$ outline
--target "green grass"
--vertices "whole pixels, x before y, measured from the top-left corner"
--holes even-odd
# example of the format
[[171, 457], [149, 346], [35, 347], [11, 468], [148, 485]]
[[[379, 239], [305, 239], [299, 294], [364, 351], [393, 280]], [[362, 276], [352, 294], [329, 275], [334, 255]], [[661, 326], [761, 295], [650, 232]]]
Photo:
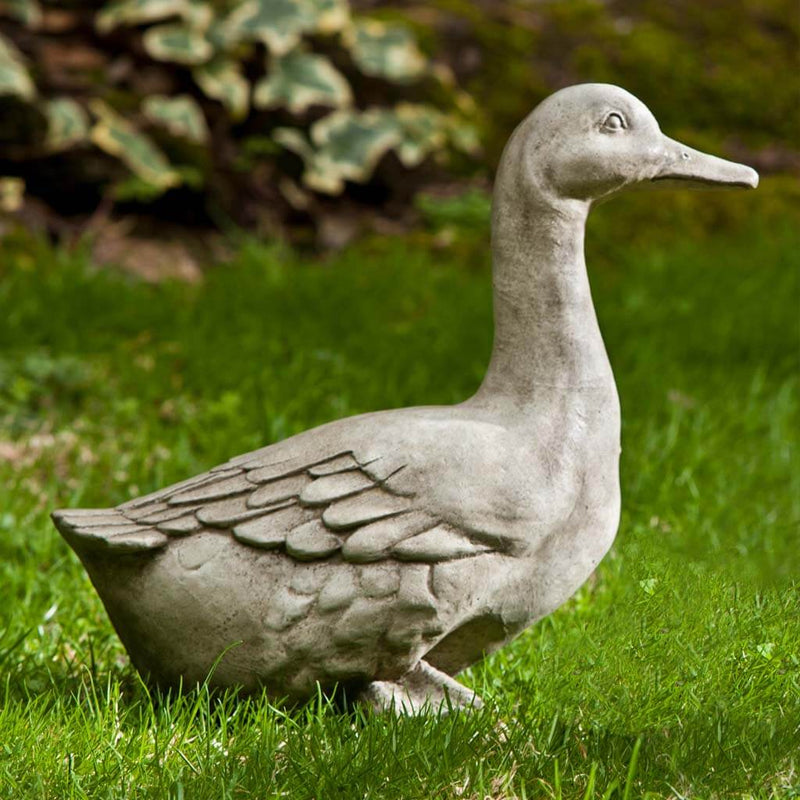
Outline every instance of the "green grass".
[[0, 247], [0, 611], [0, 798], [479, 798], [800, 797], [800, 604], [797, 580], [800, 489], [797, 469], [800, 234], [786, 215], [760, 216], [755, 192], [739, 231], [684, 237], [696, 221], [678, 202], [669, 231], [621, 236], [637, 202], [599, 209], [589, 240], [589, 259], [598, 310], [623, 405], [623, 514], [618, 541], [591, 581], [564, 607], [463, 677], [489, 702], [474, 715], [413, 719], [338, 714], [321, 698], [294, 712], [276, 709], [264, 698], [211, 697], [204, 689], [154, 699], [139, 682], [78, 562], [50, 525], [47, 511], [63, 505], [109, 506], [330, 418], [382, 407], [459, 401], [477, 387], [490, 349], [491, 325], [486, 246], [480, 237], [463, 236], [444, 249], [430, 235], [362, 243], [320, 267], [282, 249], [243, 241], [234, 263], [214, 269], [201, 286], [149, 286], [86, 267], [82, 256], [11, 238]]

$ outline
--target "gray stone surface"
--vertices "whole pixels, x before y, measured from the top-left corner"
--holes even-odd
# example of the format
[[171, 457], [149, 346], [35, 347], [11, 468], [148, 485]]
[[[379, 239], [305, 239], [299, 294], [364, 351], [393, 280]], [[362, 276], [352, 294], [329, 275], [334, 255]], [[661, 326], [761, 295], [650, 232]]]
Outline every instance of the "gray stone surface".
[[451, 677], [558, 607], [584, 582], [611, 546], [619, 520], [620, 411], [614, 379], [595, 316], [583, 254], [584, 225], [592, 202], [625, 188], [671, 182], [756, 187], [755, 171], [690, 149], [664, 136], [647, 107], [621, 88], [591, 84], [566, 88], [547, 99], [515, 130], [503, 154], [495, 185], [492, 231], [496, 340], [486, 378], [476, 395], [458, 406], [405, 408], [341, 419], [235, 459], [198, 477], [112, 509], [56, 511], [55, 523], [83, 562], [134, 664], [148, 680], [163, 685], [203, 681], [215, 666], [211, 683], [302, 699], [337, 682], [361, 688], [363, 699], [377, 707], [414, 712], [429, 705], [473, 706], [481, 701]]

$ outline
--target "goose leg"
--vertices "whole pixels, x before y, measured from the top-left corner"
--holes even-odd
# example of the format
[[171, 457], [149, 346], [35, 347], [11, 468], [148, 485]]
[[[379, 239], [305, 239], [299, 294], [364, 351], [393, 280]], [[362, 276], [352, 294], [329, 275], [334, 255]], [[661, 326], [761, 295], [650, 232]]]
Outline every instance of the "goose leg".
[[435, 712], [442, 710], [447, 712], [448, 708], [469, 710], [483, 707], [483, 703], [478, 695], [446, 674], [434, 668], [424, 661], [420, 662], [398, 681], [372, 681], [361, 693], [359, 699], [369, 705], [377, 712], [390, 711], [401, 714], [416, 715], [429, 710]]

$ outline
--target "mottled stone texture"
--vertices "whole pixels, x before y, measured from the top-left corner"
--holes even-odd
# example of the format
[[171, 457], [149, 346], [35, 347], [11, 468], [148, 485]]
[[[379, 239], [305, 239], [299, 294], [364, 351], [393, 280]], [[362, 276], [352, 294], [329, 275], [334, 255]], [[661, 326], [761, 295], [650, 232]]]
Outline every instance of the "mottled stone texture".
[[339, 420], [238, 458], [195, 478], [112, 509], [55, 511], [56, 525], [81, 558], [138, 670], [158, 685], [203, 681], [213, 669], [212, 683], [301, 699], [337, 683], [356, 688], [374, 706], [416, 711], [428, 703], [467, 707], [481, 701], [451, 677], [559, 606], [581, 585], [612, 545], [619, 519], [620, 412], [615, 384], [593, 308], [583, 254], [584, 226], [592, 201], [632, 185], [666, 181], [755, 187], [754, 170], [693, 151], [665, 137], [647, 108], [624, 90], [608, 85], [581, 85], [562, 90], [540, 104], [511, 136], [498, 171], [493, 214], [495, 345], [485, 381], [475, 396], [457, 406], [399, 409]]

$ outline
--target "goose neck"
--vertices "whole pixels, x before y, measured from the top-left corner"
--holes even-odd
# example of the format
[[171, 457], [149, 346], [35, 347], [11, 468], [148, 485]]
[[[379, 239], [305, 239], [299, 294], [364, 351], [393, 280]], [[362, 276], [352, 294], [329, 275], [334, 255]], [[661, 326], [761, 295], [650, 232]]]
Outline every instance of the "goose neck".
[[477, 397], [505, 395], [524, 405], [543, 393], [566, 390], [593, 390], [613, 385], [613, 378], [594, 310], [584, 257], [584, 236], [589, 204], [578, 201], [554, 201], [537, 196], [525, 198], [501, 195], [495, 199], [492, 230], [495, 337], [489, 369]]

